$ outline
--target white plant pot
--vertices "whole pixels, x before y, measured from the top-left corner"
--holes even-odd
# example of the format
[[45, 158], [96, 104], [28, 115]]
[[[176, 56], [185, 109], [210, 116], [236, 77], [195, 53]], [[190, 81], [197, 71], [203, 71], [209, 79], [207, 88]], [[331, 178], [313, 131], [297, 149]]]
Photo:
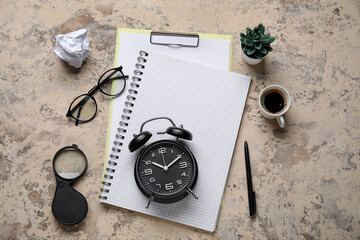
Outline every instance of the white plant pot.
[[250, 65], [255, 65], [260, 63], [264, 58], [260, 59], [252, 58], [248, 57], [243, 51], [242, 46], [240, 46], [242, 54], [242, 57], [245, 62]]

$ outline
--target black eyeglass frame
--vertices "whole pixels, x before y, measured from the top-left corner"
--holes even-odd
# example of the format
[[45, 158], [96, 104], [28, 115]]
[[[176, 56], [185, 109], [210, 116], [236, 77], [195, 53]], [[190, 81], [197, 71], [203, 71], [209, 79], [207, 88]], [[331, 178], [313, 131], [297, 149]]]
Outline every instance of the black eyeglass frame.
[[[76, 120], [75, 125], [77, 126], [79, 122], [88, 122], [92, 120], [96, 116], [97, 110], [97, 103], [93, 95], [97, 90], [106, 95], [112, 97], [117, 97], [121, 95], [125, 89], [126, 85], [126, 78], [130, 77], [129, 76], [124, 74], [122, 71], [123, 66], [118, 66], [120, 67], [112, 68], [104, 72], [100, 77], [96, 86], [89, 90], [88, 93], [80, 95], [73, 100], [70, 105], [67, 112], [66, 117], [70, 117]], [[122, 89], [119, 93], [115, 94], [109, 94], [105, 92], [101, 89], [101, 85], [107, 82], [115, 73], [119, 72], [123, 75], [121, 76], [114, 79], [125, 79], [124, 80], [124, 85]], [[84, 120], [79, 119], [79, 116], [75, 117], [71, 114], [79, 108], [78, 115], [80, 115], [81, 110], [82, 106], [91, 98], [95, 103], [95, 113], [90, 119]], [[79, 98], [84, 96], [83, 100], [82, 100], [72, 108], [71, 108], [73, 103]], [[102, 79], [104, 75], [105, 75], [111, 71], [113, 71], [113, 73], [112, 73], [104, 79]]]

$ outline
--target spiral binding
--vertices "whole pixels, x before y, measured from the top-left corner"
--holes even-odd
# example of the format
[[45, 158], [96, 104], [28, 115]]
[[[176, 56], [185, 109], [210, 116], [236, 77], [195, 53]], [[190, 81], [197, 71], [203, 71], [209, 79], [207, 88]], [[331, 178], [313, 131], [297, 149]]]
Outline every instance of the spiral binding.
[[102, 182], [103, 186], [100, 190], [102, 194], [98, 197], [103, 200], [107, 200], [107, 196], [105, 194], [109, 193], [110, 189], [106, 188], [111, 186], [111, 181], [114, 177], [113, 174], [116, 170], [112, 167], [117, 166], [117, 161], [119, 158], [118, 154], [121, 152], [121, 148], [123, 144], [123, 140], [125, 139], [124, 133], [126, 133], [126, 128], [129, 124], [129, 120], [131, 119], [132, 109], [134, 107], [136, 98], [135, 94], [138, 94], [138, 88], [140, 87], [141, 77], [143, 74], [142, 68], [143, 70], [145, 68], [145, 64], [147, 60], [148, 53], [144, 51], [140, 51], [137, 59], [138, 63], [135, 64], [134, 76], [130, 79], [133, 81], [129, 84], [131, 88], [128, 91], [129, 94], [126, 97], [127, 101], [125, 101], [125, 106], [123, 110], [123, 114], [121, 115], [121, 119], [119, 123], [119, 127], [117, 128], [117, 132], [115, 135], [115, 140], [113, 143], [107, 164], [106, 170], [107, 174], [104, 174], [105, 181]]

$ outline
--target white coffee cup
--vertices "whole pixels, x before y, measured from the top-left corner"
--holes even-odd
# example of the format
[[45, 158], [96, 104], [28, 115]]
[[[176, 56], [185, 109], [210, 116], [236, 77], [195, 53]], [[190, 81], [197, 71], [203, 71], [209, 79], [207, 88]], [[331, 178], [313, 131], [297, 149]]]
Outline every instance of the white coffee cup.
[[260, 111], [262, 115], [266, 118], [270, 119], [274, 119], [276, 118], [278, 123], [281, 128], [285, 128], [285, 120], [283, 116], [288, 110], [290, 106], [290, 95], [286, 89], [278, 85], [271, 85], [261, 90], [259, 97], [259, 101]]

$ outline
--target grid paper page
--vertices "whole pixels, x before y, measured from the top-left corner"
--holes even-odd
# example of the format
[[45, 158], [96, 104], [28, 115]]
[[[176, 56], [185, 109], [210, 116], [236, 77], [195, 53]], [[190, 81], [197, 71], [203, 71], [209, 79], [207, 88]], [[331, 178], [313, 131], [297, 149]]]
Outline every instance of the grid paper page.
[[[218, 69], [155, 53], [149, 52], [138, 91], [130, 117], [129, 124], [126, 128], [125, 138], [117, 162], [117, 166], [111, 166], [115, 171], [112, 180], [108, 180], [111, 184], [109, 193], [102, 193], [108, 199], [101, 201], [117, 206], [188, 225], [209, 231], [215, 231], [221, 203], [235, 144], [250, 83], [250, 77]], [[136, 158], [141, 150], [132, 153], [128, 152], [128, 145], [134, 134], [138, 134], [142, 123], [148, 119], [163, 116], [169, 117], [178, 125], [183, 124], [185, 129], [189, 130], [193, 135], [193, 141], [182, 141], [193, 153], [197, 160], [198, 166], [198, 179], [193, 191], [200, 198], [196, 200], [190, 195], [176, 203], [169, 204], [151, 203], [150, 208], [146, 209], [148, 200], [137, 187], [134, 177], [134, 167]], [[151, 131], [153, 135], [149, 142], [153, 142], [161, 139], [176, 139], [168, 135], [157, 135], [156, 132], [165, 130], [171, 124], [164, 119], [146, 124], [144, 130]], [[121, 118], [122, 110], [117, 108], [113, 117]]]

